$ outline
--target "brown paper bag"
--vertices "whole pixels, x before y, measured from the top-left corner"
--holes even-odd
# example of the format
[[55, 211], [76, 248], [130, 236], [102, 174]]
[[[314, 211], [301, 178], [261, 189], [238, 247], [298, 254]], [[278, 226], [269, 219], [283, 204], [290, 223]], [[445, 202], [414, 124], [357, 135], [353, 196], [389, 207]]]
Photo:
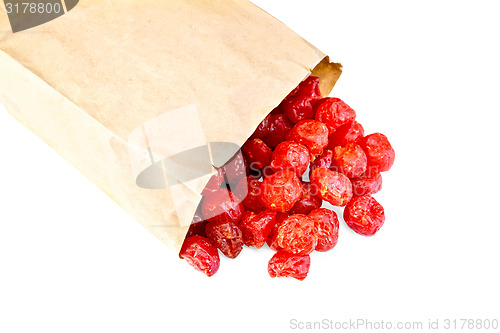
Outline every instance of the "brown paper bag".
[[[203, 1], [167, 0], [83, 0], [68, 13], [45, 24], [13, 34], [4, 8], [0, 5], [0, 101], [12, 115], [38, 135], [169, 247], [179, 250], [200, 198], [199, 194], [211, 176], [212, 169], [205, 160], [225, 162], [250, 135], [260, 122], [297, 84], [311, 73], [321, 77], [323, 94], [328, 94], [341, 73], [341, 65], [330, 63], [327, 57], [280, 22], [246, 0]], [[216, 156], [207, 143], [230, 143], [223, 156]], [[191, 150], [197, 152], [183, 159], [183, 152]]]

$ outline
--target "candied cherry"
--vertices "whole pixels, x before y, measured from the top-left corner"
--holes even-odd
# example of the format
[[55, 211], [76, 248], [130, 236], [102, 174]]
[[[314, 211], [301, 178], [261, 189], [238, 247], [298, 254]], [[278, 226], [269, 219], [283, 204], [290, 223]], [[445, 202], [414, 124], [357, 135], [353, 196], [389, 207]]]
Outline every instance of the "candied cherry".
[[283, 221], [287, 219], [289, 215], [290, 214], [286, 213], [277, 212], [276, 219], [275, 217], [275, 222], [271, 229], [267, 239], [266, 242], [268, 244], [269, 248], [275, 251], [279, 250], [281, 248], [280, 247], [277, 240], [278, 232], [277, 232], [279, 227], [283, 222]]
[[312, 211], [309, 216], [314, 222], [314, 231], [317, 237], [317, 244], [315, 250], [321, 252], [325, 252], [330, 250], [335, 247], [338, 241], [339, 223], [336, 213], [334, 211], [324, 208], [320, 208]]
[[284, 113], [291, 122], [296, 123], [305, 119], [311, 119], [314, 117], [313, 104], [321, 98], [321, 93], [319, 87], [319, 77], [309, 76], [290, 94], [285, 99], [281, 104]]
[[300, 214], [295, 214], [290, 216], [281, 223], [277, 231], [277, 242], [279, 247], [290, 253], [302, 255], [306, 255], [310, 253], [315, 249], [317, 242], [316, 234], [314, 232], [314, 221], [306, 215]]
[[215, 246], [227, 257], [232, 258], [236, 258], [242, 250], [243, 246], [242, 232], [238, 225], [232, 222], [228, 221], [214, 221], [216, 222], [211, 222], [206, 225], [205, 230], [208, 238], [211, 243]]
[[199, 235], [195, 235], [185, 239], [180, 251], [179, 256], [184, 259], [197, 270], [209, 276], [213, 276], [219, 268], [220, 264], [220, 260], [217, 248], [208, 241], [208, 239]]
[[272, 160], [270, 165], [273, 171], [279, 171], [290, 170], [296, 173], [298, 177], [301, 177], [304, 172], [306, 171], [310, 161], [310, 154], [308, 148], [302, 144], [290, 141], [284, 141], [277, 146], [274, 151], [272, 156]]
[[264, 209], [262, 205], [259, 200], [260, 192], [261, 194], [260, 185], [261, 183], [256, 179], [251, 177], [247, 177], [240, 180], [233, 193], [238, 199], [242, 201], [244, 208], [255, 213], [258, 213]]
[[300, 198], [302, 194], [301, 182], [294, 172], [287, 170], [277, 172], [265, 178], [260, 186], [261, 192], [259, 199], [262, 205], [266, 208], [282, 212], [286, 212], [293, 207], [293, 206]]
[[388, 140], [386, 136], [380, 133], [375, 133], [364, 137], [360, 142], [360, 144], [364, 150], [366, 154], [368, 163], [368, 168], [372, 171], [380, 171], [378, 172], [388, 171], [392, 166], [394, 162], [395, 158], [395, 152]]
[[340, 173], [324, 168], [316, 168], [311, 175], [311, 183], [318, 187], [318, 196], [324, 200], [335, 206], [345, 206], [351, 199], [353, 194], [352, 191], [352, 185], [348, 177]]
[[323, 149], [327, 146], [328, 142], [328, 130], [325, 124], [315, 120], [307, 119], [299, 122], [294, 126], [286, 136], [287, 141], [294, 141], [302, 144], [308, 147], [311, 154], [311, 161], [315, 161], [314, 160], [316, 156], [322, 153]]
[[208, 195], [210, 193], [218, 191], [221, 187], [221, 186], [224, 181], [224, 173], [223, 168], [216, 168], [215, 170], [216, 172], [209, 180], [207, 184], [201, 193], [202, 196]]
[[259, 139], [265, 136], [269, 133], [270, 121], [270, 116], [272, 115], [267, 115], [258, 126], [256, 130], [254, 132], [250, 137], [249, 139]]
[[328, 149], [325, 149], [322, 154], [317, 157], [314, 161], [310, 163], [309, 170], [309, 178], [311, 178], [311, 175], [314, 170], [318, 168], [323, 167], [328, 169], [332, 166], [333, 158], [333, 151]]
[[292, 124], [285, 115], [281, 114], [272, 114], [269, 120], [269, 133], [261, 139], [270, 147], [276, 147], [280, 143], [285, 140], [286, 135], [293, 127], [293, 122]]
[[273, 255], [268, 264], [268, 273], [272, 278], [277, 277], [291, 277], [300, 280], [304, 280], [307, 276], [310, 266], [310, 255], [300, 255], [292, 254], [282, 250], [280, 250]]
[[314, 185], [308, 182], [302, 182], [302, 196], [288, 212], [290, 215], [295, 214], [303, 214], [307, 215], [312, 211], [321, 207], [322, 203], [322, 199], [318, 195], [318, 188]]
[[208, 223], [203, 217], [200, 211], [197, 210], [194, 215], [186, 236], [187, 237], [189, 237], [195, 235], [206, 236], [205, 229], [206, 224]]
[[347, 122], [355, 120], [356, 115], [355, 111], [339, 98], [326, 98], [322, 103], [318, 105], [315, 116], [315, 119], [325, 124], [329, 130], [330, 136], [341, 126], [347, 123]]
[[382, 175], [378, 172], [368, 172], [367, 170], [364, 174], [357, 178], [351, 179], [351, 181], [353, 188], [353, 195], [356, 196], [371, 195], [376, 193], [381, 190], [382, 186]]
[[367, 165], [367, 158], [361, 146], [357, 144], [353, 143], [349, 143], [344, 146], [338, 146], [334, 148], [334, 163], [338, 170], [340, 172], [350, 178], [355, 178], [359, 177], [366, 171]]
[[335, 146], [344, 146], [349, 143], [356, 143], [364, 137], [364, 130], [361, 124], [354, 120], [348, 122], [340, 127], [336, 130], [329, 137], [329, 142], [328, 147], [333, 150]]
[[228, 183], [233, 184], [237, 184], [240, 180], [248, 175], [248, 166], [240, 149], [222, 168], [225, 174]]
[[229, 221], [237, 224], [242, 217], [244, 210], [243, 204], [235, 197], [231, 191], [222, 188], [217, 191], [209, 194], [204, 197], [202, 205], [202, 214], [204, 218], [210, 222], [217, 221]]
[[261, 248], [265, 244], [271, 230], [271, 229], [275, 223], [276, 211], [271, 210], [267, 209], [257, 214], [249, 211], [245, 212], [245, 214], [239, 226], [242, 231], [243, 239], [243, 243], [247, 246], [253, 246], [257, 248]]
[[269, 165], [271, 161], [272, 157], [272, 150], [260, 139], [252, 139], [254, 140], [249, 140], [245, 142], [241, 149], [246, 158], [251, 169], [260, 169], [265, 167]]
[[374, 235], [382, 226], [385, 220], [384, 208], [371, 196], [359, 196], [352, 199], [345, 208], [343, 216], [346, 223], [352, 230], [361, 235], [368, 236]]

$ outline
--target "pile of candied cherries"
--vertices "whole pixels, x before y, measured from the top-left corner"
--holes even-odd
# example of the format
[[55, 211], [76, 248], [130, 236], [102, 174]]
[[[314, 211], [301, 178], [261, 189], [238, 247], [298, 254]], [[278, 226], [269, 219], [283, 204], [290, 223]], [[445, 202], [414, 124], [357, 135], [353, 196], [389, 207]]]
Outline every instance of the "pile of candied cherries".
[[302, 280], [307, 276], [310, 265], [310, 254], [313, 250], [324, 252], [333, 249], [338, 241], [339, 221], [334, 211], [321, 207], [324, 200], [334, 206], [345, 207], [343, 217], [348, 227], [360, 235], [373, 236], [381, 227], [385, 221], [384, 209], [371, 195], [379, 191], [382, 185], [381, 172], [388, 171], [394, 163], [395, 153], [386, 136], [376, 133], [365, 136], [363, 126], [355, 120], [356, 112], [339, 98], [322, 98], [319, 88], [319, 78], [310, 76], [288, 95], [261, 123], [235, 156], [217, 171], [202, 192], [203, 198], [196, 212], [179, 255], [196, 269], [210, 276], [216, 273], [220, 264], [218, 249], [228, 258], [237, 258], [244, 246], [260, 248], [266, 243], [275, 252], [268, 264], [268, 272], [271, 277], [291, 277]]

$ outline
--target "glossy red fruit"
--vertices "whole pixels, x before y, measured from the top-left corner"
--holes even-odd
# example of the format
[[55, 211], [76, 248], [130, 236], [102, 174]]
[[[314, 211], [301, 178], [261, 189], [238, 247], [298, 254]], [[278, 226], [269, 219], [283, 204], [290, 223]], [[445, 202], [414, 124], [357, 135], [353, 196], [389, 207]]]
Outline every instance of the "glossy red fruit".
[[210, 193], [217, 191], [221, 188], [221, 185], [224, 181], [224, 172], [222, 168], [216, 168], [216, 172], [210, 179], [205, 187], [201, 193], [202, 196], [208, 195]]
[[261, 248], [265, 243], [272, 228], [275, 223], [276, 211], [270, 210], [265, 210], [257, 214], [250, 212], [246, 212], [239, 226], [242, 231], [243, 241], [246, 246], [253, 246], [257, 248]]
[[355, 178], [359, 177], [366, 171], [367, 165], [367, 158], [363, 150], [360, 145], [353, 143], [349, 143], [344, 146], [339, 146], [335, 147], [334, 152], [334, 163], [338, 170], [340, 172], [350, 178]]
[[328, 144], [328, 130], [325, 124], [314, 120], [309, 119], [307, 120], [303, 120], [297, 123], [290, 131], [285, 138], [289, 141], [294, 141], [302, 144], [308, 147], [311, 154], [311, 161], [314, 161], [317, 155], [321, 154], [323, 150]]
[[312, 211], [321, 207], [322, 203], [322, 199], [318, 195], [318, 188], [314, 185], [308, 182], [302, 182], [302, 196], [288, 212], [290, 215], [295, 214], [303, 214], [307, 215]]
[[307, 97], [313, 104], [322, 98], [320, 88], [320, 81], [319, 77], [313, 76], [309, 76], [303, 81], [299, 84], [298, 89], [296, 93], [296, 95], [303, 96], [307, 96]]
[[339, 223], [336, 213], [328, 209], [324, 208], [320, 208], [311, 212], [309, 216], [314, 222], [314, 231], [317, 237], [317, 244], [315, 250], [321, 252], [325, 252], [330, 250], [335, 247], [338, 241]]
[[220, 259], [216, 247], [209, 242], [206, 238], [198, 235], [194, 235], [185, 239], [179, 254], [180, 257], [184, 259], [197, 270], [203, 272], [209, 277], [215, 274], [219, 268], [220, 264]]
[[349, 143], [356, 143], [364, 137], [364, 130], [361, 124], [356, 121], [350, 121], [345, 124], [341, 126], [334, 132], [329, 137], [329, 142], [328, 147], [333, 150], [334, 146], [344, 146]]
[[283, 221], [287, 219], [289, 215], [290, 214], [286, 213], [277, 212], [276, 219], [275, 217], [275, 222], [271, 229], [267, 239], [266, 242], [268, 244], [269, 248], [275, 251], [277, 251], [282, 248], [278, 245], [278, 230], [279, 226], [283, 223]]
[[270, 147], [276, 147], [280, 143], [285, 140], [286, 134], [292, 129], [293, 125], [284, 114], [272, 114], [269, 121], [269, 133], [261, 139]]
[[246, 162], [241, 151], [238, 151], [222, 168], [225, 174], [228, 184], [237, 184], [240, 180], [248, 175], [248, 167]]
[[282, 106], [284, 113], [287, 117], [292, 123], [296, 123], [302, 120], [307, 119], [311, 119], [314, 117], [313, 108], [310, 99], [306, 96], [295, 95], [289, 98], [288, 98], [283, 101]]
[[287, 219], [282, 222], [277, 231], [277, 242], [279, 247], [290, 253], [302, 255], [306, 255], [310, 253], [315, 249], [317, 242], [316, 234], [314, 232], [314, 221], [306, 215], [300, 214], [293, 215], [290, 215]]
[[215, 246], [227, 257], [232, 258], [236, 258], [242, 250], [243, 246], [242, 232], [238, 225], [232, 222], [226, 221], [218, 221], [214, 222], [207, 223], [205, 230], [208, 238], [211, 243]]
[[215, 192], [211, 193], [204, 197], [202, 205], [202, 214], [204, 218], [210, 222], [221, 221], [229, 221], [234, 223], [238, 223], [243, 215], [244, 209], [243, 205], [229, 190], [221, 188], [221, 189]]
[[367, 136], [362, 139], [360, 143], [366, 154], [368, 163], [368, 169], [373, 172], [374, 171], [380, 171], [378, 172], [388, 171], [392, 166], [394, 162], [395, 158], [395, 152], [388, 140], [386, 136], [380, 133], [375, 133]]
[[356, 115], [355, 111], [339, 98], [328, 98], [318, 106], [315, 116], [315, 119], [325, 124], [328, 128], [330, 135], [334, 133], [339, 127], [351, 121], [355, 120]]
[[300, 280], [304, 280], [307, 276], [309, 270], [310, 264], [310, 259], [309, 255], [299, 255], [291, 254], [282, 250], [275, 253], [268, 263], [268, 273], [272, 278], [277, 277], [291, 277]]
[[254, 139], [259, 138], [259, 139], [265, 136], [269, 133], [270, 121], [270, 115], [267, 115], [258, 126], [256, 130], [254, 132], [250, 137], [249, 139]]
[[287, 170], [285, 171], [281, 171], [269, 176], [264, 179], [260, 186], [261, 192], [259, 199], [262, 205], [266, 208], [282, 212], [286, 212], [293, 207], [294, 204], [299, 200], [302, 195], [301, 183], [298, 177], [291, 171]]
[[355, 197], [349, 202], [344, 211], [344, 219], [347, 225], [354, 231], [359, 234], [366, 236], [372, 236], [381, 228], [385, 220], [384, 208], [371, 196], [362, 196], [358, 197]]
[[381, 190], [382, 186], [382, 175], [378, 172], [366, 172], [358, 178], [350, 179], [353, 186], [353, 195], [356, 196], [371, 195], [376, 193]]
[[328, 149], [325, 149], [322, 154], [317, 157], [314, 161], [310, 163], [309, 170], [309, 178], [311, 178], [311, 175], [313, 171], [317, 168], [323, 167], [328, 169], [332, 166], [333, 156], [333, 151]]
[[186, 238], [195, 235], [206, 236], [205, 229], [206, 224], [208, 223], [202, 216], [201, 212], [197, 211], [194, 215], [193, 219], [187, 232]]
[[288, 170], [295, 172], [298, 177], [301, 177], [304, 172], [306, 171], [310, 161], [310, 154], [308, 148], [302, 144], [290, 141], [284, 141], [277, 146], [274, 151], [272, 156], [272, 160], [270, 166], [274, 172]]
[[236, 187], [233, 193], [242, 203], [245, 209], [253, 212], [258, 213], [265, 209], [259, 201], [259, 197], [261, 193], [260, 186], [261, 183], [256, 179], [251, 177], [246, 177], [241, 180]]
[[252, 139], [254, 140], [249, 140], [245, 142], [241, 149], [246, 158], [251, 169], [260, 169], [269, 165], [271, 161], [272, 157], [272, 150], [260, 139]]
[[324, 168], [316, 168], [311, 175], [311, 183], [318, 187], [318, 196], [324, 200], [335, 206], [345, 206], [351, 199], [353, 195], [352, 190], [352, 185], [349, 179], [343, 174]]

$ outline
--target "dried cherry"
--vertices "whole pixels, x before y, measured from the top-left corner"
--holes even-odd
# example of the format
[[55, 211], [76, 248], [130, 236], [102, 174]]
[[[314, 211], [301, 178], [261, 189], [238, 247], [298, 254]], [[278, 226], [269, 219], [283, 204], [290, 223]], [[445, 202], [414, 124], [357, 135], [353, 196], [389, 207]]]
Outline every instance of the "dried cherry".
[[309, 216], [314, 222], [314, 231], [317, 237], [317, 244], [315, 249], [316, 251], [325, 252], [330, 250], [335, 247], [338, 241], [339, 223], [336, 213], [334, 211], [324, 208], [320, 208], [312, 211]]
[[327, 146], [328, 142], [328, 130], [325, 124], [315, 120], [310, 119], [306, 120], [303, 120], [297, 123], [290, 131], [286, 136], [287, 141], [294, 141], [302, 144], [308, 147], [310, 151], [311, 155], [311, 161], [315, 161], [314, 160], [316, 156], [322, 153], [323, 149]]
[[260, 185], [261, 183], [256, 179], [249, 177], [240, 180], [233, 193], [238, 199], [242, 201], [244, 208], [255, 213], [258, 213], [264, 209], [262, 205], [259, 200], [260, 192], [261, 194]]
[[241, 151], [239, 150], [222, 168], [229, 184], [237, 184], [240, 180], [248, 175], [248, 167], [246, 162]]
[[352, 191], [352, 185], [348, 177], [340, 173], [324, 168], [316, 168], [311, 175], [311, 183], [318, 187], [318, 196], [324, 200], [335, 206], [345, 206], [351, 199], [353, 194]]
[[316, 234], [314, 232], [314, 221], [306, 215], [300, 214], [295, 214], [290, 216], [281, 223], [277, 231], [277, 243], [280, 248], [290, 253], [302, 255], [306, 255], [310, 253], [315, 249], [317, 242]]
[[206, 224], [208, 223], [203, 217], [201, 213], [202, 212], [196, 211], [193, 218], [187, 233], [186, 237], [189, 237], [195, 235], [206, 236], [205, 229]]
[[294, 172], [287, 170], [277, 172], [265, 178], [260, 186], [261, 192], [259, 199], [262, 205], [266, 208], [282, 212], [287, 212], [299, 200], [302, 195], [301, 182]]
[[340, 172], [350, 178], [355, 178], [359, 177], [366, 171], [367, 165], [367, 158], [361, 146], [357, 144], [353, 143], [349, 143], [344, 146], [338, 146], [334, 148], [334, 163], [338, 170]]
[[246, 212], [239, 226], [242, 231], [243, 239], [243, 243], [247, 246], [253, 246], [257, 248], [261, 248], [265, 244], [271, 230], [271, 229], [275, 223], [276, 211], [271, 210], [267, 209], [257, 214], [250, 212]]
[[269, 165], [271, 161], [272, 157], [272, 150], [260, 139], [252, 139], [254, 140], [249, 140], [245, 142], [241, 149], [246, 158], [251, 169], [260, 169]]
[[325, 149], [322, 154], [317, 157], [314, 161], [310, 163], [309, 168], [309, 178], [310, 178], [313, 171], [317, 168], [323, 167], [328, 169], [332, 166], [333, 158], [333, 151], [328, 149]]
[[312, 211], [321, 207], [322, 203], [322, 199], [318, 195], [318, 187], [308, 182], [302, 182], [302, 196], [288, 212], [290, 215], [295, 214], [303, 214], [307, 215]]
[[382, 186], [382, 175], [378, 172], [368, 172], [367, 170], [364, 174], [357, 178], [351, 179], [351, 181], [353, 188], [353, 195], [356, 196], [371, 195], [376, 193], [381, 190]]
[[304, 280], [307, 276], [310, 266], [310, 255], [300, 255], [292, 254], [282, 250], [280, 250], [273, 255], [268, 264], [268, 273], [272, 278], [277, 277], [291, 277], [300, 280]]
[[285, 115], [281, 114], [272, 114], [269, 120], [269, 133], [261, 139], [270, 147], [276, 147], [280, 143], [285, 140], [286, 135], [293, 127], [293, 122], [292, 124]]
[[301, 177], [304, 172], [306, 171], [310, 161], [310, 154], [308, 148], [302, 144], [290, 141], [284, 141], [277, 146], [274, 151], [272, 156], [272, 160], [270, 165], [273, 171], [277, 171], [290, 170], [296, 173], [298, 177]]
[[203, 272], [209, 277], [215, 274], [219, 268], [220, 264], [220, 258], [217, 249], [209, 242], [207, 238], [198, 235], [194, 235], [185, 239], [180, 251], [179, 256], [184, 259], [197, 270]]
[[269, 248], [275, 251], [276, 251], [282, 248], [278, 245], [277, 237], [278, 235], [278, 230], [279, 226], [283, 223], [283, 221], [287, 219], [289, 215], [290, 214], [286, 213], [277, 212], [276, 219], [275, 217], [275, 222], [271, 229], [267, 239], [266, 242], [268, 244]]
[[204, 197], [202, 205], [202, 214], [204, 218], [210, 222], [219, 221], [229, 221], [237, 224], [242, 217], [244, 210], [243, 204], [235, 197], [231, 191], [222, 188], [217, 191], [209, 194]]
[[265, 136], [269, 133], [270, 121], [270, 115], [267, 115], [258, 126], [256, 130], [254, 132], [250, 137], [249, 139], [254, 139], [259, 138], [259, 139]]
[[371, 196], [359, 196], [352, 199], [345, 208], [343, 216], [346, 223], [352, 230], [359, 234], [366, 236], [372, 236], [381, 228], [385, 220], [384, 208]]
[[328, 128], [330, 135], [331, 135], [341, 126], [347, 123], [347, 122], [355, 120], [356, 116], [355, 111], [339, 98], [327, 98], [319, 105], [318, 105], [315, 116], [315, 119], [325, 124]]
[[208, 238], [211, 243], [215, 246], [227, 257], [232, 258], [236, 258], [242, 250], [243, 246], [242, 232], [238, 225], [232, 222], [228, 221], [217, 221], [213, 222], [209, 222], [206, 226], [205, 230]]
[[328, 147], [333, 150], [334, 146], [343, 146], [349, 143], [356, 143], [364, 137], [364, 129], [361, 124], [354, 120], [348, 122], [340, 127], [334, 132], [329, 137], [329, 142]]
[[215, 170], [216, 172], [209, 180], [207, 184], [201, 193], [202, 196], [208, 195], [210, 193], [218, 191], [221, 187], [221, 186], [224, 181], [224, 173], [223, 168], [216, 168]]
[[391, 168], [394, 162], [395, 158], [395, 152], [391, 145], [386, 136], [380, 133], [375, 133], [364, 137], [360, 142], [360, 144], [364, 150], [366, 154], [368, 163], [368, 169], [373, 172], [376, 171], [382, 172], [387, 171]]

